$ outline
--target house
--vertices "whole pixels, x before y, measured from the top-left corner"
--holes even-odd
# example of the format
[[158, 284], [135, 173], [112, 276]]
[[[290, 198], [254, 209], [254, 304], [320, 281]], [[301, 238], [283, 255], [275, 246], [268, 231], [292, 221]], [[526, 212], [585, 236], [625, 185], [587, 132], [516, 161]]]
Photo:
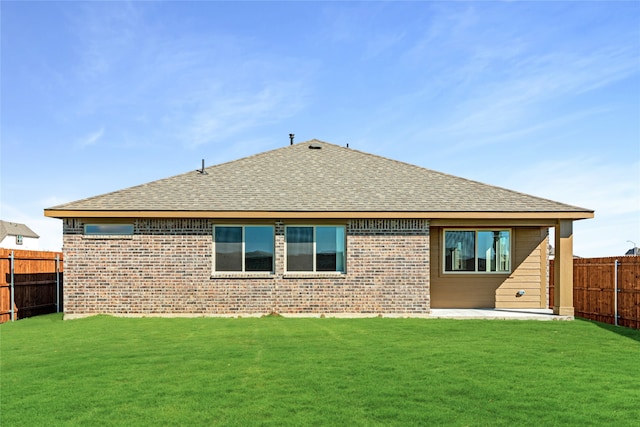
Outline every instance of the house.
[[555, 314], [573, 316], [572, 221], [594, 217], [593, 211], [508, 190], [316, 140], [311, 140], [130, 188], [46, 209], [44, 215], [62, 219], [65, 260], [65, 317], [72, 318], [97, 314], [191, 316], [262, 315], [275, 312], [285, 315], [374, 316], [428, 317], [431, 308], [455, 307], [540, 308], [547, 307], [547, 251], [549, 227], [555, 227]]
[[39, 250], [39, 235], [37, 234], [26, 225], [24, 224], [0, 220], [0, 248], [30, 250]]

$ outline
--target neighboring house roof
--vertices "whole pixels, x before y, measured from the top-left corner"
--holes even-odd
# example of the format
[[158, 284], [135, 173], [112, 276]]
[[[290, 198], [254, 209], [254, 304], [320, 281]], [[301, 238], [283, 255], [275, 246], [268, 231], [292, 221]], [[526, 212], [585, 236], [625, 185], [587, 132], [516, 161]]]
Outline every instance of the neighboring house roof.
[[0, 241], [2, 241], [5, 237], [10, 236], [15, 236], [22, 235], [23, 237], [36, 238], [41, 237], [38, 235], [27, 226], [25, 224], [9, 222], [8, 221], [0, 220]]
[[105, 216], [148, 216], [162, 212], [168, 217], [179, 212], [190, 214], [184, 216], [205, 217], [209, 214], [225, 212], [235, 215], [254, 212], [256, 216], [268, 213], [332, 212], [339, 213], [412, 213], [429, 213], [428, 217], [447, 217], [446, 213], [548, 213], [555, 217], [578, 218], [593, 218], [593, 211], [438, 172], [428, 169], [316, 140], [311, 140], [217, 165], [205, 168], [206, 174], [195, 171], [102, 195], [61, 205], [45, 210], [45, 215], [53, 217]]

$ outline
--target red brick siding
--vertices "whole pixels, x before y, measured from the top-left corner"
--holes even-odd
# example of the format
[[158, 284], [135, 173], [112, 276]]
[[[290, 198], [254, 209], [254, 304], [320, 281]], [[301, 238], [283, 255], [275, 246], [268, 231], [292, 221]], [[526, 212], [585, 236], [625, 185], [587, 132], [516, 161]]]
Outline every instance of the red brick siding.
[[211, 277], [213, 220], [190, 220], [140, 219], [134, 221], [134, 235], [128, 238], [106, 239], [85, 238], [82, 234], [83, 221], [69, 218], [64, 224], [65, 276], [65, 314], [70, 315], [107, 314], [138, 315], [256, 315], [277, 312], [283, 314], [352, 314], [420, 315], [429, 313], [429, 235], [428, 220], [351, 220], [347, 226], [347, 273], [338, 277], [319, 277], [312, 275], [293, 277], [284, 273], [284, 222], [276, 223], [275, 275], [268, 278], [233, 278]]

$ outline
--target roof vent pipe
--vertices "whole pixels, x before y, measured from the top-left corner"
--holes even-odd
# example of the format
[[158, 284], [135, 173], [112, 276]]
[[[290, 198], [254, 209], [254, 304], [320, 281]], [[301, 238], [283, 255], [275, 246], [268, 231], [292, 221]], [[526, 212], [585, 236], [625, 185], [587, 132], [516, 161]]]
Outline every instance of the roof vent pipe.
[[200, 173], [201, 174], [207, 174], [207, 172], [205, 170], [205, 161], [206, 160], [202, 159], [202, 164], [201, 169], [200, 169], [196, 171]]
[[296, 136], [292, 133], [289, 134], [290, 141], [290, 145], [293, 145], [294, 140], [294, 136]]

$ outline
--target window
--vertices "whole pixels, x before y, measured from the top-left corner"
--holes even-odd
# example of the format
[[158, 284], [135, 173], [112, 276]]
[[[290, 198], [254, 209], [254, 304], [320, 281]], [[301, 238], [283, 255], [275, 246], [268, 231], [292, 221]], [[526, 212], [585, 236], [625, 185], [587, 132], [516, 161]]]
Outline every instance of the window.
[[510, 273], [510, 230], [444, 230], [444, 272], [471, 272], [494, 273]]
[[345, 226], [287, 226], [286, 231], [286, 270], [290, 272], [345, 272]]
[[23, 236], [21, 235], [16, 235], [16, 245], [23, 245]]
[[274, 256], [274, 226], [214, 226], [214, 272], [272, 272]]
[[84, 235], [133, 235], [133, 224], [84, 224]]

